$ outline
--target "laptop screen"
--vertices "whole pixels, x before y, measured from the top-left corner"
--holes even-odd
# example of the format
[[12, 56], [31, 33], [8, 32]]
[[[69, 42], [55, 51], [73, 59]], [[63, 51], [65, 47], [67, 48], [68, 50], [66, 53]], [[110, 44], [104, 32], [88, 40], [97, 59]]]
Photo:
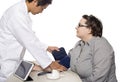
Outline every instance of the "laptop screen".
[[21, 62], [14, 74], [16, 74], [14, 75], [23, 80], [25, 80], [29, 77], [28, 76], [32, 69], [34, 65], [32, 63], [25, 61], [21, 61]]

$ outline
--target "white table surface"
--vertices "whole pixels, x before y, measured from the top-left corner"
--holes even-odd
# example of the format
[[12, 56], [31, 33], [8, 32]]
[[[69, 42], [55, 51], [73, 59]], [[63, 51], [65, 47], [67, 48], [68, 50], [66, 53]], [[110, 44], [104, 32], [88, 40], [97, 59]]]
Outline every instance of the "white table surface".
[[[37, 74], [40, 73], [36, 71], [32, 72], [31, 72], [30, 76], [32, 77], [33, 81], [25, 81], [28, 82], [82, 82], [79, 76], [75, 73], [69, 70], [69, 71], [60, 72], [60, 78], [58, 79], [48, 79], [46, 75], [45, 73], [45, 75], [37, 76]], [[7, 80], [7, 82], [23, 82], [23, 81], [13, 75], [11, 75]]]

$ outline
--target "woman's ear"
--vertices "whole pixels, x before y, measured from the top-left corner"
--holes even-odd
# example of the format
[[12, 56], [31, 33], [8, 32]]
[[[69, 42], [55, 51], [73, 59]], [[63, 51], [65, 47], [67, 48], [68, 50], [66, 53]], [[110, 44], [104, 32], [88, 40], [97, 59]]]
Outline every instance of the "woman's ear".
[[92, 32], [92, 29], [90, 27], [89, 29], [89, 34], [93, 33]]
[[37, 0], [33, 0], [34, 5], [37, 6], [38, 2]]

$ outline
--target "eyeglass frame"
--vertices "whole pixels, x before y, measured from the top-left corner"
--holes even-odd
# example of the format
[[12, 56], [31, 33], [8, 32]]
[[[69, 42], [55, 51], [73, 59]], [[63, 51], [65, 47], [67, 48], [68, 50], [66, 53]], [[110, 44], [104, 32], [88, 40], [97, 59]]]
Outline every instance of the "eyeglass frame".
[[89, 27], [87, 25], [83, 25], [79, 23], [77, 27], [77, 28], [84, 27]]

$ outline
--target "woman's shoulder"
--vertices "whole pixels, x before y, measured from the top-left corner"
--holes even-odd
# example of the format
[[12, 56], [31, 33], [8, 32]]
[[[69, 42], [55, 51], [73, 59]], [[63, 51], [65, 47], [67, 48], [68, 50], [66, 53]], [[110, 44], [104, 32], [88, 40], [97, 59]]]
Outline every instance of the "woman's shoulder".
[[97, 47], [100, 48], [98, 47], [103, 48], [112, 49], [112, 47], [108, 40], [104, 37], [96, 37], [95, 40], [95, 47]]
[[98, 45], [101, 44], [99, 45], [109, 44], [109, 43], [106, 38], [102, 37], [93, 37], [88, 43], [92, 45]]
[[104, 44], [110, 44], [108, 41], [105, 37], [96, 37], [95, 39], [95, 43]]

